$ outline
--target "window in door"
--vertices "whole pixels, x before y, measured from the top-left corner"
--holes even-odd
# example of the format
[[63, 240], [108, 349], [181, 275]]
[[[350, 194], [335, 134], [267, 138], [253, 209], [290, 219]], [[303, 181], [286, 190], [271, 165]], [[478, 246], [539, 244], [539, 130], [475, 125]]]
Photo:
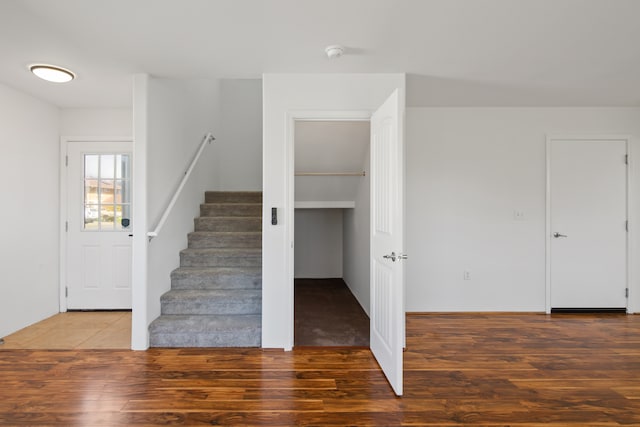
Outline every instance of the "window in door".
[[108, 154], [84, 154], [84, 161], [84, 231], [121, 231], [130, 229], [131, 193], [130, 154], [110, 153]]

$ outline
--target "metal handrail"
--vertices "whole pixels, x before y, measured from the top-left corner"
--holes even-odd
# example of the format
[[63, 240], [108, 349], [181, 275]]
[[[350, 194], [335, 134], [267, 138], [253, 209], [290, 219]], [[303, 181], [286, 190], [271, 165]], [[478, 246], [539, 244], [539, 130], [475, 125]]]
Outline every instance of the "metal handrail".
[[149, 240], [158, 236], [172, 209], [176, 203], [178, 198], [180, 195], [182, 190], [190, 176], [206, 145], [215, 140], [215, 139], [210, 132], [205, 135], [199, 148], [185, 173], [173, 196], [164, 211], [154, 230], [147, 232]]

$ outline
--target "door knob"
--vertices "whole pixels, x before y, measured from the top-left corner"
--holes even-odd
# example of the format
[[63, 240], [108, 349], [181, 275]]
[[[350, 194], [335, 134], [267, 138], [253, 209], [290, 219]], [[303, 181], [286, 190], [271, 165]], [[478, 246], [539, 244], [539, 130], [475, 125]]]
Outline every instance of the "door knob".
[[396, 254], [395, 252], [391, 252], [393, 253], [387, 255], [383, 255], [383, 258], [387, 259], [391, 259], [393, 263], [394, 262], [397, 260], [404, 260], [408, 258], [408, 255], [404, 254]]
[[564, 235], [560, 233], [556, 232], [553, 235], [554, 238], [567, 237], [569, 236], [565, 235]]

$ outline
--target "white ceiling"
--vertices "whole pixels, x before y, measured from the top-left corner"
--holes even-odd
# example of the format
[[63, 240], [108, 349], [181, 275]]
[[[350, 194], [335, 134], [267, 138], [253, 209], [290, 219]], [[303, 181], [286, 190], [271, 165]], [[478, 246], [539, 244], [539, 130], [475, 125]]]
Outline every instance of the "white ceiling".
[[[259, 78], [262, 73], [293, 72], [408, 72], [408, 105], [593, 105], [639, 106], [640, 102], [640, 0], [61, 0], [0, 0], [0, 81], [63, 107], [111, 107], [131, 105], [131, 74], [144, 72], [159, 77], [192, 78]], [[75, 82], [55, 86], [38, 80], [25, 71], [32, 62], [47, 62], [71, 68], [79, 75]], [[337, 43], [347, 46], [347, 54], [338, 60], [326, 60], [324, 47]]]

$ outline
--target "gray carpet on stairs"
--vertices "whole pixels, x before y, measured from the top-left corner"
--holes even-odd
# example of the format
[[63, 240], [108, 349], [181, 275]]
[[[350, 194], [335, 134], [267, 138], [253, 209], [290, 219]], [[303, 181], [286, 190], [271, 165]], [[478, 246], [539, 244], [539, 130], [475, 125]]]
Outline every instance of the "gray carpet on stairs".
[[171, 273], [171, 290], [161, 297], [161, 316], [152, 322], [149, 328], [151, 347], [259, 347], [261, 343], [261, 257], [261, 230], [262, 192], [207, 192], [205, 194], [205, 203], [200, 206], [200, 217], [194, 220], [194, 231], [188, 235], [188, 247], [180, 252], [180, 267]]

